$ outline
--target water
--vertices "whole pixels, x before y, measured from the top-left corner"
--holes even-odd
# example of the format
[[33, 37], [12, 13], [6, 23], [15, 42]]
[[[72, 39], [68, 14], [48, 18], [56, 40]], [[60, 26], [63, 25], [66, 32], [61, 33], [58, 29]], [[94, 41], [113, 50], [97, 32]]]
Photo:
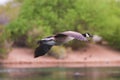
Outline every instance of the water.
[[119, 67], [115, 67], [109, 68], [111, 67], [101, 68], [63, 68], [57, 67], [55, 68], [0, 68], [0, 80], [120, 80], [120, 69]]

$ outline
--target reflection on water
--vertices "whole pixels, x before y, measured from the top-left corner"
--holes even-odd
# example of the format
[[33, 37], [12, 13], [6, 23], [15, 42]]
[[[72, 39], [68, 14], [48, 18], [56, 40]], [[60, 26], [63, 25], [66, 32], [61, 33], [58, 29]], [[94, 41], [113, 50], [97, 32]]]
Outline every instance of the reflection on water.
[[112, 68], [0, 68], [0, 80], [120, 80], [120, 68], [115, 68], [116, 67]]

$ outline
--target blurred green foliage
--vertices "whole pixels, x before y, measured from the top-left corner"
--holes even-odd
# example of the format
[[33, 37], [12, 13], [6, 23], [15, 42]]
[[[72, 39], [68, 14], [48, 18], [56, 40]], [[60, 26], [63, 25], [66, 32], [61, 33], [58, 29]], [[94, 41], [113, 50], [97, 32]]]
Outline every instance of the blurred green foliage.
[[116, 49], [120, 50], [120, 27], [118, 27], [114, 30], [113, 34], [109, 35], [107, 35], [111, 37], [107, 37], [107, 41], [109, 42], [110, 46], [111, 46]]
[[10, 35], [5, 33], [6, 31], [5, 30], [6, 26], [9, 22], [14, 20], [14, 18], [15, 20], [18, 15], [20, 8], [20, 6], [14, 4], [17, 4], [13, 2], [10, 2], [8, 3], [5, 5], [0, 5], [0, 58], [3, 57], [3, 58], [6, 57], [7, 53], [10, 51], [12, 44], [13, 41], [10, 41], [10, 37], [9, 39], [6, 35]]
[[5, 58], [8, 52], [10, 51], [11, 47], [11, 43], [7, 43], [4, 36], [4, 31], [3, 33], [4, 29], [3, 26], [0, 25], [0, 58]]
[[[6, 27], [5, 32], [7, 40], [10, 40], [19, 45], [22, 44], [25, 46], [29, 46], [32, 47], [37, 44], [36, 43], [37, 40], [42, 38], [43, 37], [51, 35], [51, 34], [59, 32], [68, 30], [72, 30], [84, 33], [85, 32], [89, 32], [93, 34], [97, 34], [103, 36], [105, 40], [107, 40], [111, 46], [116, 47], [114, 48], [120, 49], [119, 40], [120, 42], [120, 27], [119, 29], [120, 23], [120, 2], [115, 0], [51, 0], [23, 0], [22, 3], [23, 4], [18, 17]], [[74, 43], [74, 45], [78, 44], [79, 43]]]
[[0, 25], [0, 39], [1, 37], [0, 42], [0, 48], [1, 48], [3, 49], [0, 49], [0, 53], [3, 53], [4, 52], [3, 47], [4, 47], [4, 42], [3, 44], [4, 40], [2, 36], [3, 34], [2, 30], [3, 32], [3, 29]]
[[66, 51], [65, 47], [61, 46], [53, 46], [52, 48], [48, 53], [48, 55], [52, 56], [58, 59], [63, 59], [67, 57], [67, 51]]

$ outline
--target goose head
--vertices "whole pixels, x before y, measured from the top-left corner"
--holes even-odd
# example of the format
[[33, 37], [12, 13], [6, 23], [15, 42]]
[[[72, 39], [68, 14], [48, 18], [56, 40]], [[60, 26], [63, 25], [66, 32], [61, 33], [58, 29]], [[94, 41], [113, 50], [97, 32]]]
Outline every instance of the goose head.
[[92, 35], [88, 33], [86, 33], [82, 34], [82, 35], [87, 38], [92, 37], [94, 37]]

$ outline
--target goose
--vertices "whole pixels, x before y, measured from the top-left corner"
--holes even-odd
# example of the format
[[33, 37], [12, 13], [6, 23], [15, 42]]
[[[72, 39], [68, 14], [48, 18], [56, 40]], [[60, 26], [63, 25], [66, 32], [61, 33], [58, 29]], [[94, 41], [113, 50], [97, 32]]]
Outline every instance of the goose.
[[34, 57], [37, 58], [37, 57], [45, 55], [51, 48], [51, 47], [55, 45], [58, 46], [68, 42], [74, 39], [80, 40], [83, 41], [88, 41], [88, 38], [91, 37], [92, 37], [92, 35], [88, 33], [86, 33], [82, 34], [74, 31], [64, 31], [66, 32], [62, 32], [48, 37], [46, 37], [38, 41], [38, 42], [36, 43], [40, 45], [35, 49], [35, 53]]

